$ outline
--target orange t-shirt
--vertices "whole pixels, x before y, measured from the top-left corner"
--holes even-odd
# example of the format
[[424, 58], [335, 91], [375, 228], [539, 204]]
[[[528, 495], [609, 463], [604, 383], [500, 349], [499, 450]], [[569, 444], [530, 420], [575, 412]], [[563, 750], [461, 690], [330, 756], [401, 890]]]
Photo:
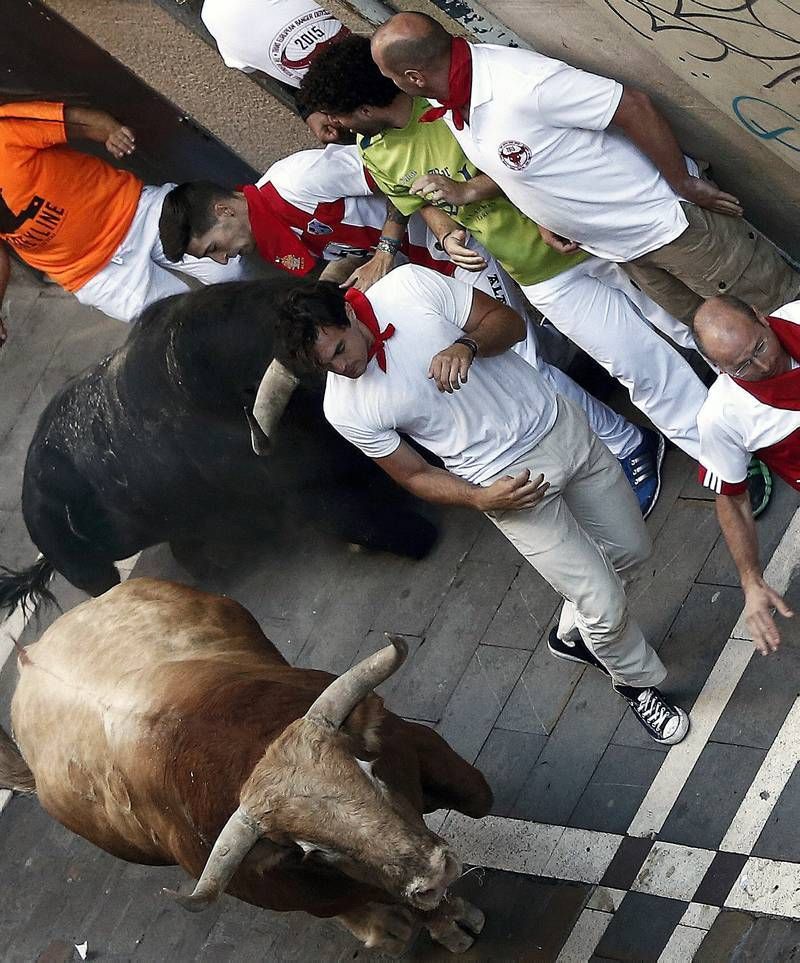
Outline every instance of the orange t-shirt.
[[129, 229], [136, 211], [143, 184], [134, 174], [119, 170], [102, 160], [65, 146], [67, 137], [63, 103], [30, 102], [0, 105], [0, 238], [13, 247], [29, 265], [44, 272], [68, 290], [75, 291], [91, 279], [108, 263]]

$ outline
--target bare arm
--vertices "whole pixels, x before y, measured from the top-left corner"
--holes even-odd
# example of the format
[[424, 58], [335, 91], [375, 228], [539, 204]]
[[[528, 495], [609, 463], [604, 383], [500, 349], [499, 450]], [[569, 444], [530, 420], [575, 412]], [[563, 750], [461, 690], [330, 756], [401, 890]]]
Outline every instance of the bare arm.
[[[353, 272], [339, 287], [343, 288], [353, 286], [362, 291], [368, 290], [373, 284], [392, 270], [395, 262], [395, 255], [378, 249], [371, 258]], [[382, 236], [401, 243], [404, 238], [409, 217], [403, 214], [392, 204], [391, 200], [387, 197], [387, 215], [382, 231]]]
[[68, 140], [85, 139], [104, 144], [110, 154], [119, 160], [135, 151], [135, 135], [131, 129], [122, 125], [109, 113], [98, 109], [66, 106], [65, 111], [65, 121]]
[[459, 206], [497, 197], [502, 193], [499, 187], [488, 175], [481, 173], [467, 180], [459, 181], [438, 173], [428, 173], [416, 178], [411, 187], [411, 193], [423, 197], [431, 204], [447, 203], [455, 206]]
[[526, 322], [517, 312], [477, 289], [473, 289], [473, 301], [471, 310], [463, 331], [474, 343], [478, 349], [476, 355], [467, 344], [455, 343], [436, 354], [431, 362], [428, 377], [434, 380], [439, 391], [451, 393], [467, 382], [469, 369], [476, 356], [489, 357], [501, 354], [526, 337]]
[[479, 272], [487, 266], [484, 258], [478, 253], [465, 246], [467, 232], [442, 209], [429, 205], [420, 208], [420, 213], [428, 226], [438, 240], [440, 245], [452, 262], [465, 269], [474, 272]]
[[10, 277], [10, 259], [6, 245], [0, 240], [0, 346], [1, 348], [7, 339], [8, 333], [4, 321], [2, 308]]
[[421, 499], [439, 504], [464, 506], [483, 511], [497, 511], [520, 510], [530, 508], [540, 501], [549, 486], [541, 474], [534, 479], [530, 479], [530, 472], [526, 470], [514, 477], [506, 476], [486, 487], [474, 485], [443, 469], [429, 465], [421, 455], [402, 440], [397, 450], [387, 457], [375, 459], [376, 464], [380, 467], [398, 484]]
[[744, 614], [756, 648], [764, 656], [777, 649], [780, 643], [780, 634], [773, 618], [776, 609], [787, 618], [793, 614], [782, 597], [764, 581], [760, 565], [757, 533], [747, 492], [740, 495], [718, 495], [716, 501], [717, 516], [726, 542], [736, 565], [745, 597]]
[[720, 190], [709, 182], [688, 173], [682, 151], [668, 122], [644, 92], [626, 87], [611, 123], [620, 128], [627, 136], [656, 166], [676, 193], [699, 206], [731, 216], [742, 216], [743, 210], [737, 198]]

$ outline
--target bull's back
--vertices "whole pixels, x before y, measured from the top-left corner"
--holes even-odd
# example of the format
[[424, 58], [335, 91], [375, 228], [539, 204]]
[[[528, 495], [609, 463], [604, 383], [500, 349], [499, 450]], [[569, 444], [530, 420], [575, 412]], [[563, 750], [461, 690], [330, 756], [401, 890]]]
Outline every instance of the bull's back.
[[[116, 855], [140, 862], [170, 862], [185, 817], [174, 775], [177, 747], [187, 731], [208, 728], [202, 717], [204, 705], [212, 705], [220, 682], [235, 676], [258, 678], [269, 672], [292, 672], [251, 617], [237, 602], [173, 583], [150, 579], [132, 579], [62, 615], [20, 659], [20, 679], [11, 707], [16, 740], [36, 779], [37, 791], [43, 807], [69, 828]], [[198, 783], [204, 778], [198, 767]]]

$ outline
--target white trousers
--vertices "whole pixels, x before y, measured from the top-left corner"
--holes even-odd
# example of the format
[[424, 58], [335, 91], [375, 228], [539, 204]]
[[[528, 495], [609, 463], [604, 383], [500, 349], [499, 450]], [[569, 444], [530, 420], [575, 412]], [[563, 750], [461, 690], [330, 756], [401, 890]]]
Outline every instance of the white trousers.
[[618, 265], [598, 258], [590, 259], [547, 281], [523, 287], [526, 297], [553, 325], [598, 362], [627, 388], [633, 402], [657, 428], [694, 459], [700, 458], [697, 415], [706, 397], [706, 388], [680, 353], [653, 329], [659, 329], [682, 346], [695, 347], [687, 328], [634, 286]]
[[238, 257], [223, 265], [208, 259], [197, 259], [187, 254], [180, 263], [172, 263], [165, 257], [160, 241], [158, 225], [164, 198], [175, 185], [167, 184], [161, 186], [144, 186], [137, 209], [130, 227], [109, 263], [75, 293], [81, 303], [97, 308], [112, 318], [127, 322], [134, 321], [147, 306], [164, 297], [189, 291], [192, 286], [171, 272], [176, 271], [193, 277], [205, 284], [236, 280], [243, 278], [244, 267]]
[[614, 682], [639, 687], [658, 685], [666, 675], [666, 669], [630, 614], [624, 586], [651, 552], [651, 543], [636, 499], [618, 464], [592, 433], [582, 412], [569, 401], [559, 397], [557, 418], [552, 428], [533, 449], [488, 482], [529, 469], [532, 476], [542, 473], [550, 485], [544, 498], [530, 510], [487, 513], [490, 519], [565, 600], [558, 636], [566, 639], [575, 629], [610, 673]]
[[[586, 415], [591, 428], [616, 458], [623, 459], [632, 454], [642, 441], [641, 432], [634, 424], [588, 393], [563, 371], [547, 362], [541, 355], [536, 336], [537, 326], [528, 319], [526, 339], [513, 346], [513, 350], [519, 354], [545, 377], [557, 393], [572, 400]], [[457, 267], [454, 277], [481, 290], [496, 299], [510, 306], [525, 319], [528, 315], [528, 307], [521, 288], [510, 277], [490, 253], [471, 237], [467, 245], [480, 252], [487, 262], [487, 266], [482, 272], [476, 273]], [[685, 325], [679, 325], [685, 331]]]

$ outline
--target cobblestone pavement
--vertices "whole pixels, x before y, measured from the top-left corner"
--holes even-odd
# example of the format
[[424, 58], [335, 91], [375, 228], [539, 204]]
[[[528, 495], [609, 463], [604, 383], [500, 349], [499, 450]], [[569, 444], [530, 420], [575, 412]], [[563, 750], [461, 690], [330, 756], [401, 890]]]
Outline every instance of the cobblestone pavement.
[[[391, 710], [434, 726], [491, 780], [496, 799], [492, 817], [476, 822], [454, 814], [434, 813], [433, 822], [475, 868], [456, 885], [487, 912], [487, 926], [467, 960], [788, 960], [800, 947], [800, 774], [796, 766], [800, 744], [800, 629], [793, 624], [778, 655], [756, 658], [738, 621], [742, 603], [733, 567], [720, 538], [711, 501], [695, 482], [691, 462], [674, 449], [668, 453], [662, 497], [648, 524], [656, 542], [653, 559], [633, 590], [634, 610], [671, 672], [665, 688], [692, 712], [693, 730], [686, 742], [668, 752], [648, 741], [600, 674], [552, 660], [543, 641], [557, 611], [557, 597], [487, 521], [463, 510], [442, 513], [442, 537], [430, 557], [417, 563], [355, 550], [310, 531], [276, 534], [270, 543], [229, 552], [230, 567], [210, 578], [189, 577], [163, 546], [143, 553], [132, 573], [172, 578], [231, 595], [248, 607], [290, 662], [339, 672], [380, 645], [384, 630], [410, 637], [412, 657], [382, 691]], [[128, 865], [101, 852], [49, 819], [34, 799], [13, 798], [0, 815], [0, 948], [3, 961], [79, 960], [78, 944], [95, 960], [340, 960], [372, 957], [331, 923], [255, 910], [226, 897], [219, 907], [196, 917], [175, 907], [160, 891], [185, 880], [182, 871]], [[59, 384], [122, 341], [126, 329], [16, 270], [9, 297], [11, 339], [0, 355], [0, 468], [0, 563], [19, 567], [36, 557], [21, 520], [18, 494], [25, 451], [40, 412]], [[773, 556], [773, 579], [787, 586], [790, 603], [800, 607], [800, 585], [791, 577], [800, 515], [789, 529], [800, 498], [779, 484], [770, 509], [758, 524], [765, 559]], [[5, 723], [16, 671], [11, 660], [0, 675], [0, 703]], [[448, 954], [420, 940], [410, 959], [444, 960]], [[59, 580], [55, 588], [64, 609], [80, 601], [81, 594]], [[38, 629], [28, 626], [22, 639], [32, 639], [54, 616], [45, 613]]]

